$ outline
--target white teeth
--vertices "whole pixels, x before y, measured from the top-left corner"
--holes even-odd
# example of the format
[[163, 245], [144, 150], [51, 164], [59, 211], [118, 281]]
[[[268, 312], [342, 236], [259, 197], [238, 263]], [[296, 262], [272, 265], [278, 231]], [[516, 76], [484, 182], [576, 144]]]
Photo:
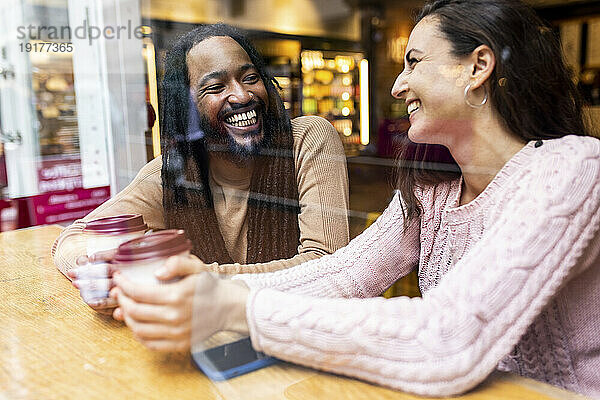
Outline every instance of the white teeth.
[[255, 110], [250, 110], [250, 111], [237, 114], [229, 117], [224, 121], [229, 124], [238, 127], [243, 127], [252, 125], [256, 124], [257, 120], [256, 115], [257, 115]]
[[421, 104], [419, 100], [416, 100], [407, 105], [407, 110], [408, 114], [411, 114], [420, 108]]

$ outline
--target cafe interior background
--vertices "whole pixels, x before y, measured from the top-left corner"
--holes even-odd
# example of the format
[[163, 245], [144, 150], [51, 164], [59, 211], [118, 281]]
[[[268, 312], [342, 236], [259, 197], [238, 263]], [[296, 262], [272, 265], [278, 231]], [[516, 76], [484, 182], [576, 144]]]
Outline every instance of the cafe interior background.
[[[356, 236], [383, 211], [393, 192], [393, 171], [397, 138], [404, 134], [408, 126], [405, 104], [392, 98], [389, 91], [397, 74], [402, 70], [404, 51], [412, 25], [412, 14], [424, 1], [412, 0], [177, 0], [1, 0], [0, 11], [0, 231], [57, 223], [64, 225], [84, 215], [128, 184], [143, 164], [159, 154], [158, 83], [164, 70], [162, 60], [171, 40], [200, 24], [222, 21], [246, 30], [282, 88], [281, 94], [290, 116], [319, 115], [329, 120], [338, 131], [347, 156], [350, 187], [350, 207], [351, 237]], [[543, 18], [550, 21], [562, 43], [566, 60], [573, 69], [596, 135], [600, 135], [600, 1], [554, 0], [529, 0]], [[19, 35], [30, 27], [82, 27], [129, 27], [129, 37], [91, 39], [72, 36], [55, 38], [48, 30], [33, 29], [34, 35]], [[391, 288], [387, 295], [418, 295], [414, 274]], [[49, 42], [57, 44], [52, 52], [35, 47]]]

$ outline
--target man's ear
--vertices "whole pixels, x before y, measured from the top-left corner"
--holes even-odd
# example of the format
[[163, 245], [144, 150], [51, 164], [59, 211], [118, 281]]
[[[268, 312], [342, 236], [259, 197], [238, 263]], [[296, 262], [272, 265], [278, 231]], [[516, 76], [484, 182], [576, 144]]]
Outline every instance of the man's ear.
[[472, 52], [470, 57], [471, 65], [471, 70], [469, 76], [472, 83], [472, 88], [474, 89], [478, 88], [486, 82], [491, 75], [495, 67], [495, 56], [491, 48], [486, 45], [480, 45]]

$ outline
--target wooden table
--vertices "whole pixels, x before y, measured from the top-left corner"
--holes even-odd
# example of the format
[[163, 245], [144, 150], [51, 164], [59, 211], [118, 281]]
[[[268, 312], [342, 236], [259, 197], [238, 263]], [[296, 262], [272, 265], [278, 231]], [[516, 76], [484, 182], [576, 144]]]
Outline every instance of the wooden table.
[[[81, 301], [78, 292], [54, 266], [50, 254], [51, 245], [62, 228], [58, 226], [37, 227], [0, 234], [0, 399], [118, 399], [122, 398], [157, 399], [331, 399], [400, 399], [407, 400], [420, 398], [351, 379], [344, 378], [288, 364], [275, 365], [222, 383], [212, 382], [192, 366], [188, 355], [158, 353], [150, 351], [134, 340], [130, 332], [123, 324], [97, 314]], [[507, 374], [495, 373], [483, 384], [471, 392], [456, 399], [513, 399], [517, 400], [579, 399], [583, 397], [541, 383]]]

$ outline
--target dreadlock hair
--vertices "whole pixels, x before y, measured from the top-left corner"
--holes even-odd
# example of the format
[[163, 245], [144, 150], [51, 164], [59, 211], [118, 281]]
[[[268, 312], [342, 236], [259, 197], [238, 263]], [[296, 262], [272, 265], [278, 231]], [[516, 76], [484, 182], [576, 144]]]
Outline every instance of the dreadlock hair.
[[297, 187], [293, 153], [293, 140], [291, 124], [275, 86], [276, 82], [267, 72], [263, 61], [257, 51], [241, 32], [231, 26], [222, 24], [200, 26], [180, 37], [166, 54], [164, 76], [161, 82], [160, 93], [163, 205], [166, 227], [184, 229], [193, 246], [192, 252], [205, 262], [232, 263], [232, 259], [228, 252], [216, 218], [209, 182], [209, 159], [205, 135], [199, 130], [195, 130], [198, 120], [197, 110], [190, 94], [190, 83], [186, 59], [188, 53], [195, 45], [208, 38], [220, 36], [230, 37], [243, 48], [256, 68], [267, 90], [269, 106], [264, 114], [263, 129], [266, 139], [255, 160], [248, 202], [247, 263], [256, 263], [291, 257], [297, 253], [299, 237], [298, 215], [299, 211]]
[[[581, 98], [572, 78], [572, 72], [565, 64], [558, 39], [549, 26], [540, 19], [532, 8], [519, 0], [433, 0], [426, 3], [416, 18], [415, 24], [425, 18], [433, 18], [439, 25], [439, 29], [452, 46], [453, 56], [466, 57], [482, 44], [489, 46], [495, 55], [496, 62], [494, 70], [487, 82], [490, 102], [507, 128], [516, 136], [526, 141], [556, 138], [572, 135], [589, 136], [583, 115]], [[409, 220], [421, 215], [422, 207], [415, 195], [415, 188], [458, 178], [462, 173], [445, 146], [413, 143], [407, 138], [403, 138], [404, 142], [400, 147], [397, 185], [404, 203], [405, 227]]]

